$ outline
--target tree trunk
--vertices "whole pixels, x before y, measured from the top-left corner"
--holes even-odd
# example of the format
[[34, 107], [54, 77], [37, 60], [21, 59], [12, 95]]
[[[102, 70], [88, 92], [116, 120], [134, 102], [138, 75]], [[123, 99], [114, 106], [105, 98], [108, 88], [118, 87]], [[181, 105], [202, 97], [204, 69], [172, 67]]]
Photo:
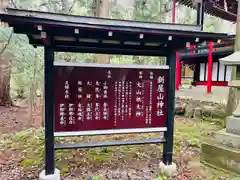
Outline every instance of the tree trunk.
[[[109, 15], [109, 0], [97, 0], [96, 3], [97, 3], [96, 8], [96, 16], [98, 17], [107, 18]], [[97, 55], [96, 58], [97, 58], [97, 62], [103, 64], [110, 64], [110, 60], [108, 55]]]
[[37, 53], [35, 53], [34, 64], [34, 68], [33, 75], [32, 79], [30, 83], [31, 83], [30, 87], [29, 98], [28, 105], [29, 121], [31, 124], [35, 124], [35, 122], [33, 122], [33, 106], [35, 101], [36, 87], [36, 75], [37, 71], [38, 63]]
[[[237, 92], [236, 88], [232, 88], [232, 86], [229, 90], [228, 99], [226, 110], [226, 111], [228, 115], [232, 115], [233, 111], [236, 109], [238, 101], [236, 95]], [[235, 44], [234, 49], [235, 53], [236, 51], [240, 51], [240, 3], [238, 3], [237, 17], [236, 28]], [[232, 71], [231, 78], [232, 80], [236, 80], [237, 76], [237, 70], [236, 66], [232, 66]]]
[[109, 0], [97, 0], [97, 4], [96, 8], [97, 8], [96, 12], [96, 16], [106, 18], [109, 16]]
[[4, 53], [0, 56], [0, 105], [3, 106], [7, 106], [12, 105], [12, 103], [10, 95], [10, 83], [11, 71], [10, 54]]
[[69, 4], [68, 0], [62, 0], [62, 9], [63, 13], [64, 13], [68, 14], [69, 12]]

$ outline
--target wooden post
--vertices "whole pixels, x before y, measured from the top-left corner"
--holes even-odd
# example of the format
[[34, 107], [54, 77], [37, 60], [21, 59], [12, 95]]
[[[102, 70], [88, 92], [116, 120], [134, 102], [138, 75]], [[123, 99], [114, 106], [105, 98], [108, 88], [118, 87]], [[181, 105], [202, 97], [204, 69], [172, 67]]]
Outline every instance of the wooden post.
[[50, 43], [46, 44], [44, 48], [44, 84], [45, 104], [45, 114], [44, 112], [45, 120], [45, 171], [46, 175], [49, 175], [54, 174], [55, 165], [54, 162], [54, 118], [53, 120], [54, 114], [54, 98], [53, 100], [54, 94], [54, 90], [53, 86], [54, 78], [54, 64], [53, 66], [54, 58], [54, 49], [52, 43], [52, 37], [49, 37], [49, 39]]
[[181, 73], [180, 68], [181, 70], [180, 66], [179, 53], [180, 52], [176, 52], [176, 90], [179, 90], [180, 83]]
[[170, 68], [169, 79], [168, 98], [167, 96], [168, 101], [167, 108], [168, 109], [167, 114], [167, 131], [164, 132], [164, 136], [166, 140], [166, 143], [164, 143], [163, 148], [163, 163], [166, 165], [170, 165], [172, 164], [173, 148], [173, 142], [174, 124], [174, 118], [175, 100], [175, 81], [176, 73], [175, 75], [176, 61], [176, 52], [174, 52], [167, 56], [167, 66], [168, 64]]
[[207, 93], [211, 93], [212, 81], [212, 56], [213, 46], [213, 42], [209, 42], [208, 47], [208, 78], [207, 89]]
[[[232, 115], [233, 112], [237, 106], [236, 94], [237, 92], [236, 88], [230, 87], [229, 89], [228, 100], [227, 104], [226, 111], [228, 115]], [[238, 1], [237, 19], [236, 24], [236, 33], [234, 47], [234, 51], [240, 51], [240, 4], [239, 0]], [[231, 80], [236, 80], [237, 78], [237, 68], [236, 66], [232, 66]]]

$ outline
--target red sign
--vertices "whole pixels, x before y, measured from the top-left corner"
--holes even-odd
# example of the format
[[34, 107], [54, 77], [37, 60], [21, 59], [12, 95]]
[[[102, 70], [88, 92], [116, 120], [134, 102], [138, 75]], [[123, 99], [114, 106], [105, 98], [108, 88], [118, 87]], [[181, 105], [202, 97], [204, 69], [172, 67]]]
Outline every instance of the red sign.
[[168, 82], [168, 66], [124, 66], [80, 64], [80, 63], [64, 63], [55, 63], [54, 92], [55, 132], [81, 131], [100, 130], [114, 130], [144, 128], [166, 127], [166, 123]]

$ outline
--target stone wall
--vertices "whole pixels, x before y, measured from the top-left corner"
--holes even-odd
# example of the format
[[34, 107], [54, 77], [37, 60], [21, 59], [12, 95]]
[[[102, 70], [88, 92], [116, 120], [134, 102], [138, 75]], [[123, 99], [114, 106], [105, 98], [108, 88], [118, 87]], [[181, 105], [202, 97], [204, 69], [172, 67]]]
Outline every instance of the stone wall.
[[220, 121], [224, 122], [224, 120], [226, 116], [225, 109], [225, 105], [217, 103], [203, 101], [195, 100], [187, 98], [176, 98], [175, 105], [175, 114], [177, 115], [184, 116], [188, 118], [200, 118], [205, 120], [209, 120], [209, 121], [217, 119]]

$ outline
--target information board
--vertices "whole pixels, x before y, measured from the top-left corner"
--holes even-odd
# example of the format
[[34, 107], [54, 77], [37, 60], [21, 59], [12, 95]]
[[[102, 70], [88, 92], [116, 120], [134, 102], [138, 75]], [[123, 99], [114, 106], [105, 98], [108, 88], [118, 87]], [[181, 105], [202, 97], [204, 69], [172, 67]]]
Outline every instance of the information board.
[[168, 84], [168, 76], [169, 70], [168, 66], [163, 66], [121, 65], [110, 65], [88, 64], [61, 62], [56, 62], [54, 65], [54, 107], [55, 131], [56, 133], [108, 130], [127, 130], [127, 132], [138, 129], [166, 127], [167, 102]]

